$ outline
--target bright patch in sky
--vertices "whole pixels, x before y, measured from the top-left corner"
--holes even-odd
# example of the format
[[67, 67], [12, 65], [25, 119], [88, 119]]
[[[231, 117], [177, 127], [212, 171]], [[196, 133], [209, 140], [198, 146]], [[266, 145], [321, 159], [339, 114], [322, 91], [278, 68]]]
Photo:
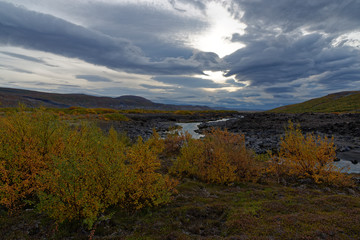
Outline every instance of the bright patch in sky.
[[207, 20], [210, 25], [210, 27], [197, 35], [190, 37], [190, 45], [195, 48], [205, 52], [214, 52], [218, 54], [221, 58], [232, 53], [237, 50], [245, 46], [244, 44], [237, 42], [231, 42], [231, 38], [233, 33], [243, 34], [245, 33], [244, 29], [246, 28], [246, 25], [233, 18], [231, 15], [220, 3], [212, 2], [207, 5], [206, 16]]
[[333, 46], [338, 46], [342, 44], [353, 47], [360, 48], [360, 32], [353, 32], [346, 34], [342, 35], [333, 41]]
[[223, 71], [204, 71], [204, 72], [206, 75], [205, 76], [201, 75], [201, 78], [206, 79], [208, 79], [218, 83], [224, 83], [228, 80], [232, 79], [232, 77], [225, 77]]

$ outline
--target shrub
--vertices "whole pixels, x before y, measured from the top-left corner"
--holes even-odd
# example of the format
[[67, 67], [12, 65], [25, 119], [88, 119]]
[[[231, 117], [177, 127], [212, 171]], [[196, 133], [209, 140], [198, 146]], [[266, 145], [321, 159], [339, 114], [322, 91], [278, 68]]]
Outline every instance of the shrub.
[[90, 229], [98, 217], [107, 207], [117, 204], [125, 195], [123, 186], [127, 183], [126, 174], [128, 170], [124, 163], [124, 153], [125, 147], [123, 143], [118, 140], [117, 134], [114, 130], [110, 130], [108, 137], [104, 136], [100, 130], [94, 126], [83, 124], [80, 127], [69, 132], [64, 138], [60, 154], [53, 157], [50, 169], [41, 176], [40, 180], [45, 189], [38, 192], [40, 203], [37, 205], [39, 210], [45, 212], [52, 218], [59, 222], [75, 220], [82, 220]]
[[290, 121], [285, 133], [285, 135], [281, 140], [278, 156], [272, 156], [270, 163], [270, 171], [276, 175], [279, 179], [283, 177], [309, 178], [313, 180], [317, 183], [328, 183], [338, 185], [346, 185], [350, 184], [350, 179], [344, 174], [340, 173], [340, 169], [333, 164], [336, 157], [335, 147], [334, 145], [333, 138], [329, 139], [326, 137], [322, 138], [313, 134], [303, 135], [299, 125], [296, 126]]
[[36, 205], [38, 210], [44, 212], [60, 223], [66, 221], [80, 221], [91, 228], [108, 207], [113, 206], [136, 210], [144, 207], [155, 206], [168, 202], [176, 184], [174, 180], [157, 172], [160, 166], [158, 155], [163, 151], [164, 142], [155, 131], [149, 140], [145, 142], [140, 138], [137, 143], [132, 146], [129, 145], [129, 140], [120, 135], [112, 128], [105, 135], [97, 126], [85, 122], [71, 126], [61, 121], [54, 115], [39, 109], [32, 113], [23, 109], [0, 119], [0, 203], [11, 211], [20, 207], [30, 200]]
[[243, 135], [235, 134], [217, 129], [214, 129], [206, 134], [203, 140], [188, 139], [180, 151], [180, 155], [174, 163], [171, 172], [180, 175], [196, 176], [205, 181], [217, 183], [231, 183], [237, 181], [255, 181], [259, 178], [260, 169], [251, 151], [247, 149], [246, 150], [244, 137]]
[[26, 204], [23, 201], [33, 196], [40, 187], [37, 179], [38, 175], [47, 170], [51, 157], [59, 152], [59, 142], [65, 126], [59, 121], [55, 115], [43, 111], [43, 109], [39, 109], [32, 113], [25, 111], [24, 107], [20, 107], [18, 111], [7, 115], [7, 116], [0, 118], [0, 204], [5, 206], [12, 211]]
[[164, 153], [167, 157], [171, 157], [178, 156], [182, 147], [191, 137], [192, 136], [188, 133], [182, 134], [184, 133], [179, 133], [178, 131], [174, 130], [174, 132], [167, 135], [164, 141], [165, 146]]
[[155, 131], [153, 135], [148, 141], [144, 142], [140, 136], [137, 142], [127, 150], [127, 159], [130, 169], [128, 175], [130, 180], [126, 186], [125, 192], [126, 196], [122, 205], [129, 209], [140, 209], [146, 207], [157, 206], [169, 202], [172, 194], [177, 183], [177, 181], [171, 179], [167, 176], [165, 176], [157, 172], [161, 166], [158, 156], [164, 149], [164, 145], [163, 141]]
[[163, 150], [160, 137], [156, 134], [145, 143], [140, 137], [138, 142], [129, 148], [126, 141], [122, 141], [114, 129], [110, 129], [108, 136], [104, 136], [100, 129], [87, 125], [82, 125], [79, 129], [72, 131], [64, 143], [61, 154], [53, 160], [52, 169], [43, 175], [41, 179], [45, 189], [39, 193], [40, 202], [38, 208], [59, 222], [75, 220], [82, 220], [90, 229], [102, 213], [110, 206], [117, 206], [130, 210], [135, 210], [169, 202], [176, 182], [156, 172], [160, 165], [157, 155]]
[[106, 120], [119, 121], [129, 121], [129, 117], [128, 119], [125, 115], [118, 113], [107, 113], [109, 114], [105, 114], [101, 117]]

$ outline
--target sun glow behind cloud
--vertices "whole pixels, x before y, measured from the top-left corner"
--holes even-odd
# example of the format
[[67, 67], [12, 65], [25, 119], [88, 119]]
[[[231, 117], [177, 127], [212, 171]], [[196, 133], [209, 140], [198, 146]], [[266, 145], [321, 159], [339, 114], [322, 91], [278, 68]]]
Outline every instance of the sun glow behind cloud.
[[218, 83], [223, 85], [223, 87], [215, 88], [204, 88], [205, 91], [212, 92], [220, 91], [235, 92], [240, 90], [250, 84], [247, 82], [243, 82], [239, 83], [238, 82], [239, 86], [234, 85], [233, 83], [237, 82], [232, 78], [234, 77], [228, 77], [224, 76], [225, 71], [204, 71], [204, 75], [195, 75], [195, 77], [213, 81], [213, 82]]
[[236, 33], [240, 34], [244, 34], [245, 32], [246, 25], [233, 18], [229, 12], [225, 8], [222, 4], [216, 2], [212, 2], [207, 5], [206, 16], [207, 20], [209, 23], [210, 27], [203, 32], [201, 32], [198, 34], [190, 37], [190, 45], [195, 48], [207, 52], [214, 52], [220, 56], [221, 58], [232, 53], [237, 50], [241, 48], [245, 47], [245, 45], [241, 43], [237, 42], [231, 42], [231, 38], [232, 34]]

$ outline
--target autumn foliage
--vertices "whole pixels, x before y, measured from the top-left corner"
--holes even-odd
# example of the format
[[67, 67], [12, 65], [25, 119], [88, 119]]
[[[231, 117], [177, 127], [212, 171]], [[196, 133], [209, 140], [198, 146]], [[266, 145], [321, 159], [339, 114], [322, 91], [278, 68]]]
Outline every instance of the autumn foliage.
[[23, 205], [25, 200], [34, 195], [42, 187], [37, 180], [38, 176], [47, 170], [53, 156], [58, 155], [63, 127], [61, 123], [56, 121], [56, 117], [41, 110], [38, 110], [32, 113], [28, 113], [21, 107], [19, 111], [6, 117], [0, 118], [0, 204], [5, 206], [11, 210], [15, 210]]
[[260, 168], [251, 151], [246, 149], [244, 136], [217, 129], [214, 129], [206, 134], [205, 138], [201, 140], [187, 138], [184, 144], [180, 151], [180, 155], [176, 160], [171, 170], [172, 173], [182, 176], [194, 176], [208, 182], [227, 184], [234, 182], [245, 181], [255, 181], [258, 179], [260, 172]]
[[311, 179], [316, 183], [325, 183], [337, 185], [347, 185], [351, 184], [350, 178], [346, 175], [341, 173], [339, 168], [334, 165], [334, 161], [336, 157], [334, 142], [333, 138], [322, 137], [311, 134], [303, 135], [299, 125], [295, 125], [290, 121], [285, 133], [285, 134], [280, 143], [280, 149], [278, 155], [273, 155], [271, 159], [269, 170], [279, 179], [284, 178], [307, 178]]
[[40, 109], [34, 112], [27, 112], [22, 108], [16, 113], [0, 118], [0, 204], [11, 210], [15, 210], [31, 202], [41, 211], [47, 214], [58, 222], [70, 221], [74, 220], [81, 221], [90, 228], [94, 225], [99, 217], [109, 206], [117, 206], [128, 210], [154, 206], [169, 202], [175, 186], [177, 182], [157, 172], [160, 167], [158, 156], [163, 150], [163, 141], [156, 133], [148, 141], [144, 141], [140, 138], [135, 144], [131, 145], [112, 128], [106, 135], [97, 127], [86, 122], [73, 126], [61, 121], [54, 115]]
[[[162, 172], [163, 168], [159, 156], [168, 160], [170, 174], [180, 177], [193, 177], [209, 183], [229, 184], [246, 181], [256, 181], [260, 178], [264, 168], [264, 161], [259, 161], [253, 152], [246, 148], [244, 135], [236, 134], [216, 129], [206, 133], [204, 139], [194, 139], [188, 134], [173, 134], [162, 140], [154, 130], [152, 137], [144, 141], [140, 136], [132, 145], [128, 139], [111, 128], [106, 134], [94, 124], [87, 122], [74, 122], [65, 120], [58, 115], [40, 108], [33, 111], [21, 107], [14, 111], [10, 111], [5, 115], [0, 117], [0, 205], [6, 207], [11, 213], [27, 205], [32, 205], [59, 223], [67, 221], [80, 221], [89, 228], [93, 227], [107, 210], [114, 207], [131, 212], [144, 208], [157, 206], [169, 202], [178, 182]], [[299, 126], [294, 126], [291, 121], [280, 144], [278, 155], [271, 155], [267, 168], [269, 173], [279, 178], [311, 178], [317, 183], [326, 183], [338, 185], [350, 185], [350, 179], [333, 165], [335, 150], [333, 139], [317, 137], [312, 134], [302, 135]]]

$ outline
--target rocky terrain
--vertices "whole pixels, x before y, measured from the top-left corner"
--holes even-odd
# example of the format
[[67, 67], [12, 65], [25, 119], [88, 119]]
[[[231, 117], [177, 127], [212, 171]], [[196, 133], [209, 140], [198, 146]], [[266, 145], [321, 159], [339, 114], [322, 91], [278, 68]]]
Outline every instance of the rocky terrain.
[[[338, 157], [344, 160], [352, 161], [354, 163], [360, 162], [360, 114], [341, 114], [307, 113], [299, 114], [277, 113], [255, 112], [244, 112], [238, 113], [224, 112], [224, 113], [201, 115], [150, 114], [126, 114], [132, 120], [126, 122], [108, 121], [99, 122], [100, 127], [106, 130], [113, 126], [116, 130], [127, 133], [130, 138], [135, 139], [140, 136], [146, 139], [151, 135], [152, 129], [156, 129], [162, 136], [165, 136], [167, 131], [178, 122], [203, 122], [199, 126], [199, 132], [209, 131], [213, 127], [225, 128], [234, 133], [244, 133], [247, 146], [259, 154], [264, 153], [268, 150], [276, 151], [278, 149], [280, 140], [284, 133], [289, 120], [295, 123], [300, 123], [303, 133], [314, 133], [323, 137], [326, 136], [330, 137], [334, 136], [334, 141], [337, 148]], [[213, 122], [209, 121], [230, 117], [229, 121]]]
[[176, 123], [185, 122], [205, 122], [225, 118], [234, 118], [238, 116], [238, 113], [231, 111], [209, 111], [208, 113], [204, 112], [200, 112], [192, 114], [173, 114], [169, 113], [147, 114], [142, 113], [138, 114], [123, 114], [131, 120], [129, 121], [100, 121], [97, 123], [101, 129], [107, 130], [111, 127], [113, 127], [119, 132], [123, 132], [127, 134], [131, 139], [135, 139], [139, 136], [145, 139], [151, 136], [154, 128], [160, 135], [164, 137], [171, 128], [175, 127]]
[[225, 122], [207, 123], [202, 123], [199, 127], [201, 131], [206, 131], [213, 127], [225, 128], [232, 132], [243, 133], [246, 139], [247, 145], [258, 153], [264, 153], [268, 150], [276, 150], [282, 135], [284, 134], [284, 130], [290, 120], [295, 123], [300, 123], [303, 133], [314, 133], [321, 136], [334, 136], [334, 142], [337, 147], [338, 157], [347, 160], [355, 162], [360, 162], [360, 114], [355, 113], [351, 114], [340, 114], [308, 113], [296, 114], [274, 113], [247, 113], [245, 112], [240, 114], [244, 117], [238, 117]]

